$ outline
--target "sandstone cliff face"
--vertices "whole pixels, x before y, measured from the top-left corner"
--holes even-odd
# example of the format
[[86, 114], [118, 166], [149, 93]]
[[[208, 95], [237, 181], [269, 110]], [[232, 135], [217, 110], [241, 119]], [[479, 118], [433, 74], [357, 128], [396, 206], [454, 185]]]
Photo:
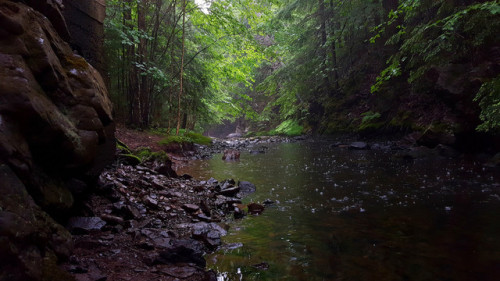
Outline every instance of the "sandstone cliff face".
[[[67, 30], [60, 14], [60, 0], [34, 1], [34, 8], [44, 12], [48, 17], [21, 2], [0, 0], [0, 172], [0, 190], [4, 193], [0, 197], [0, 280], [36, 280], [47, 279], [52, 271], [42, 270], [47, 265], [55, 265], [57, 260], [68, 255], [70, 248], [70, 237], [66, 230], [57, 224], [44, 212], [61, 217], [73, 204], [74, 198], [86, 190], [88, 182], [99, 173], [102, 168], [113, 160], [115, 150], [112, 106], [101, 75], [81, 57], [75, 54], [61, 36], [66, 37]], [[10, 272], [16, 272], [23, 275], [6, 275]]]

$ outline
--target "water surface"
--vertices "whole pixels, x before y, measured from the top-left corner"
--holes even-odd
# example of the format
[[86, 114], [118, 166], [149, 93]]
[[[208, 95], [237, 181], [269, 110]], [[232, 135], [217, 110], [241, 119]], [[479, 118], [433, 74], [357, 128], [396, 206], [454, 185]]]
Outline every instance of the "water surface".
[[207, 257], [209, 266], [221, 273], [219, 280], [500, 280], [500, 177], [498, 170], [489, 170], [474, 161], [444, 159], [440, 158], [410, 161], [394, 157], [395, 152], [371, 151], [354, 151], [332, 147], [325, 141], [310, 141], [270, 145], [266, 154], [251, 155], [243, 150], [240, 162], [223, 162], [219, 154], [210, 160], [195, 161], [181, 170], [203, 180], [213, 177], [219, 180], [230, 178], [249, 181], [257, 185], [257, 192], [246, 198], [244, 202], [262, 202], [268, 198], [277, 202], [259, 216], [249, 216], [233, 223], [224, 242], [230, 246]]

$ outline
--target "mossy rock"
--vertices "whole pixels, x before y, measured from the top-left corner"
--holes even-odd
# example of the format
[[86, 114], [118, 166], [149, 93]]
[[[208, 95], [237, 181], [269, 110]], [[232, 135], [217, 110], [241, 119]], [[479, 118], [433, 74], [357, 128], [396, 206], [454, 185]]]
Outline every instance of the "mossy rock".
[[170, 158], [165, 151], [161, 151], [155, 152], [151, 151], [151, 149], [147, 147], [143, 148], [139, 148], [134, 154], [141, 159], [142, 162], [155, 161], [166, 162], [171, 161]]
[[135, 166], [141, 163], [142, 162], [140, 158], [133, 154], [119, 154], [119, 161], [127, 165]]

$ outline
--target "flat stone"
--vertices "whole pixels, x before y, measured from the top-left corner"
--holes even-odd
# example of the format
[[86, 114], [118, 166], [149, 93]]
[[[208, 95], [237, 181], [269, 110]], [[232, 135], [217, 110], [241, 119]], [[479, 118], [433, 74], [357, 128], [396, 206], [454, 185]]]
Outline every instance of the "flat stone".
[[67, 228], [69, 229], [71, 233], [76, 234], [82, 234], [87, 233], [93, 231], [99, 231], [106, 225], [105, 221], [98, 217], [72, 217], [68, 222]]
[[358, 150], [364, 150], [369, 149], [369, 147], [367, 143], [363, 142], [354, 142], [349, 145], [349, 149]]
[[185, 204], [181, 207], [188, 212], [193, 213], [199, 210], [201, 208], [197, 205], [193, 204]]
[[229, 187], [231, 188], [223, 189], [217, 194], [222, 195], [230, 197], [234, 196], [240, 192], [240, 187]]

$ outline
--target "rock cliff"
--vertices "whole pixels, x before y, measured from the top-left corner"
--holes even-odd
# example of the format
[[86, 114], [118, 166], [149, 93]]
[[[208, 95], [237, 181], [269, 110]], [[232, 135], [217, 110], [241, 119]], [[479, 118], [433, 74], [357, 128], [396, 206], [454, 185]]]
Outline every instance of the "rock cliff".
[[0, 280], [54, 280], [51, 274], [57, 274], [59, 280], [64, 280], [64, 274], [59, 272], [56, 263], [69, 255], [72, 240], [66, 230], [54, 221], [64, 219], [76, 199], [89, 189], [89, 184], [114, 157], [115, 150], [114, 127], [111, 103], [103, 80], [100, 74], [80, 56], [76, 55], [65, 41], [68, 37], [67, 28], [61, 13], [61, 1], [54, 0], [40, 1], [22, 1], [33, 7], [20, 2], [0, 0], [0, 189], [2, 193], [0, 200]]

